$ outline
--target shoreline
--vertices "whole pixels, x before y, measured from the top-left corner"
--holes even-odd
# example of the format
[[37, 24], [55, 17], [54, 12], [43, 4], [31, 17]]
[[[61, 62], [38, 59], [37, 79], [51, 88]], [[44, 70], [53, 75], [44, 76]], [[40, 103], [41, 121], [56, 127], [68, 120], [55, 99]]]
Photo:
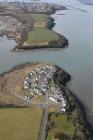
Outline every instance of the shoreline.
[[[87, 113], [88, 113], [87, 108], [86, 104], [85, 106], [84, 103], [82, 103], [81, 99], [71, 90], [66, 86], [66, 88], [70, 93], [72, 97], [73, 95], [73, 97], [76, 101], [76, 102], [78, 105], [81, 111], [83, 119], [84, 119], [85, 123], [85, 124], [90, 132], [91, 134], [91, 138], [93, 138], [93, 125], [91, 125], [90, 121], [89, 121]], [[69, 80], [69, 82], [70, 82], [70, 81]]]
[[[78, 109], [79, 107], [81, 118], [79, 115], [80, 118], [78, 119], [81, 119], [81, 122], [78, 123], [81, 123], [83, 122], [84, 124], [82, 126], [84, 125], [86, 130], [88, 130], [89, 133], [91, 137], [89, 138], [92, 138], [88, 140], [92, 140], [93, 136], [93, 123], [92, 125], [88, 116], [88, 110], [86, 105], [84, 105], [84, 104], [78, 96], [78, 95], [75, 94], [72, 90], [67, 87], [68, 82], [72, 81], [71, 80], [71, 75], [70, 75], [65, 71], [68, 77], [67, 76], [67, 81], [63, 84], [62, 85], [61, 81], [57, 80], [54, 81], [59, 85], [59, 87], [65, 91], [65, 95], [63, 96], [65, 96], [68, 102], [69, 100], [67, 98], [70, 98], [71, 97], [73, 101], [71, 102], [74, 103], [77, 107]], [[60, 67], [59, 68], [60, 70]]]

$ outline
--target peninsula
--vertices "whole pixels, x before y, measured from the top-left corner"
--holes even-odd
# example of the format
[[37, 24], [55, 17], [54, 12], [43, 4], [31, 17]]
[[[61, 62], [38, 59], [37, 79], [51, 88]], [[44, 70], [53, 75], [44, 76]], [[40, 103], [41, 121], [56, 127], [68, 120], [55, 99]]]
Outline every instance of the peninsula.
[[66, 46], [67, 44], [68, 46], [68, 41], [64, 36], [59, 34], [52, 30], [52, 28], [54, 25], [54, 19], [49, 15], [55, 13], [55, 11], [60, 10], [66, 10], [66, 7], [55, 4], [41, 3], [40, 4], [34, 2], [30, 4], [32, 5], [27, 6], [26, 4], [26, 7], [22, 9], [22, 8], [16, 5], [8, 4], [8, 6], [4, 7], [2, 7], [0, 13], [2, 21], [0, 25], [0, 34], [1, 36], [6, 35], [10, 38], [14, 38], [16, 40], [17, 44], [14, 50], [23, 49], [28, 49], [45, 48], [61, 48]]
[[[32, 139], [35, 140], [52, 140], [56, 139], [61, 140], [61, 139], [72, 140], [79, 140], [77, 139], [84, 140], [91, 140], [91, 135], [89, 130], [84, 115], [86, 114], [83, 114], [79, 104], [76, 99], [66, 87], [66, 84], [71, 78], [69, 74], [59, 67], [50, 63], [44, 62], [41, 63], [39, 62], [35, 63], [30, 63], [21, 65], [14, 68], [10, 71], [5, 73], [0, 76], [0, 113], [3, 115], [0, 115], [0, 127], [1, 129], [0, 134], [0, 138], [4, 140], [6, 136], [7, 140], [8, 140], [9, 137], [15, 140], [20, 140], [20, 138], [23, 140], [27, 139], [28, 140]], [[8, 131], [12, 131], [13, 132], [9, 134]], [[5, 123], [9, 121], [9, 124]], [[34, 125], [34, 130], [33, 128]]]

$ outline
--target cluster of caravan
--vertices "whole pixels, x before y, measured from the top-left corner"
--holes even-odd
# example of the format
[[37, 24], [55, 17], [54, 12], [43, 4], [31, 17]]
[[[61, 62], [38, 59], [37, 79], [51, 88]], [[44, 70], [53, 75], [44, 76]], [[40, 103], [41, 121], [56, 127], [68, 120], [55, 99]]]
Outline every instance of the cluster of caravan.
[[54, 66], [50, 65], [44, 65], [46, 66], [41, 66], [34, 70], [25, 77], [24, 85], [24, 89], [29, 91], [30, 95], [30, 97], [35, 95], [33, 94], [42, 95], [40, 96], [47, 94], [48, 94], [49, 100], [51, 100], [53, 102], [62, 104], [62, 106], [61, 111], [64, 112], [65, 112], [66, 102], [63, 96], [63, 93], [57, 85], [55, 85], [55, 83], [53, 81], [53, 76], [56, 71], [56, 68]]

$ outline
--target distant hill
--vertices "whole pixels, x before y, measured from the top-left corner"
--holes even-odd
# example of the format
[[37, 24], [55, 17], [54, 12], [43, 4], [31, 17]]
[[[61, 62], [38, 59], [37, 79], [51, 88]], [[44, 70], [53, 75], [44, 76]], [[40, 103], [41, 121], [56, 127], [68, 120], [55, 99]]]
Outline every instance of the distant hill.
[[93, 0], [78, 0], [85, 4], [92, 5], [93, 5]]

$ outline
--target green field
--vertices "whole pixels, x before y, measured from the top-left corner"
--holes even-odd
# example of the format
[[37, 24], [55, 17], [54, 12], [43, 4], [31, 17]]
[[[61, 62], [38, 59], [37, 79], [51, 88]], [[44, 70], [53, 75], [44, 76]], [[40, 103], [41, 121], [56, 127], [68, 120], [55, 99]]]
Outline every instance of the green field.
[[[67, 46], [67, 40], [64, 40], [66, 39], [52, 30], [51, 29], [54, 24], [53, 20], [52, 19], [49, 15], [45, 14], [33, 13], [31, 14], [30, 14], [29, 18], [31, 22], [30, 23], [27, 17], [28, 23], [27, 21], [28, 25], [27, 26], [31, 27], [29, 31], [28, 31], [26, 35], [24, 34], [22, 39], [21, 41], [16, 48], [23, 49], [39, 48], [46, 48], [53, 47], [51, 48], [55, 47], [53, 48], [59, 47], [57, 48], [64, 47], [66, 44]], [[26, 19], [26, 14], [25, 17]], [[32, 25], [31, 23], [32, 21]]]
[[52, 140], [53, 136], [57, 133], [64, 133], [68, 135], [71, 135], [72, 136], [75, 130], [75, 128], [72, 121], [70, 119], [68, 122], [67, 117], [66, 115], [60, 115], [56, 116], [55, 114], [51, 116], [51, 120], [54, 124], [53, 128], [48, 131], [48, 133], [47, 140]]
[[51, 17], [45, 14], [37, 14], [33, 13], [32, 15], [31, 13], [32, 19], [36, 22], [47, 22], [49, 19]]
[[59, 36], [54, 32], [50, 30], [43, 28], [38, 29], [40, 28], [38, 28], [33, 29], [30, 33], [29, 31], [27, 43], [29, 44], [32, 43], [42, 43], [52, 41], [57, 41], [59, 38]]
[[40, 109], [28, 108], [8, 108], [6, 109], [0, 109], [0, 140], [37, 140], [40, 126], [41, 121], [42, 111]]

